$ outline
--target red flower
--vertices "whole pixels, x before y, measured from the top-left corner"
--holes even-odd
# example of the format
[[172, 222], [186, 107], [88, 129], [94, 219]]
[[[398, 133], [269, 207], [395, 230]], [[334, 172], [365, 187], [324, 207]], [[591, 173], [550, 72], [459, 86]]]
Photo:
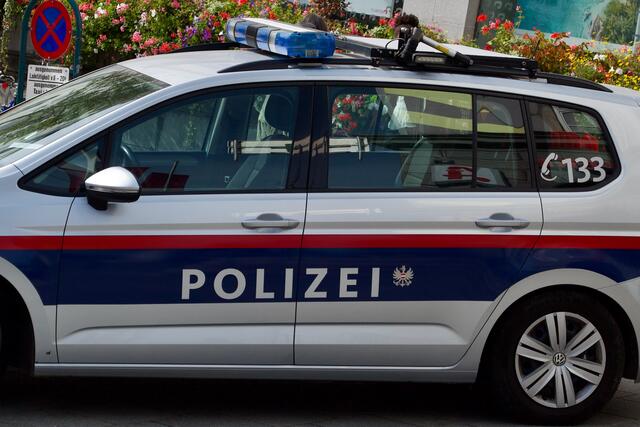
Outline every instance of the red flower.
[[508, 20], [506, 20], [503, 25], [503, 28], [508, 31], [510, 31], [514, 29], [514, 25], [512, 21]]
[[477, 16], [476, 22], [481, 23], [487, 21], [488, 17], [485, 13], [481, 13], [481, 14]]
[[164, 42], [160, 47], [159, 51], [162, 53], [167, 53], [171, 52], [172, 48], [171, 46], [168, 42]]
[[484, 25], [481, 29], [482, 34], [486, 36], [490, 31], [490, 28], [486, 25]]
[[378, 23], [380, 27], [381, 26], [386, 26], [388, 22], [388, 20], [384, 18], [380, 18]]
[[551, 34], [550, 38], [555, 40], [556, 39], [562, 38], [563, 36], [563, 34], [561, 33], [555, 32]]
[[489, 51], [493, 51], [493, 47], [489, 44], [486, 44], [484, 48], [485, 50]]

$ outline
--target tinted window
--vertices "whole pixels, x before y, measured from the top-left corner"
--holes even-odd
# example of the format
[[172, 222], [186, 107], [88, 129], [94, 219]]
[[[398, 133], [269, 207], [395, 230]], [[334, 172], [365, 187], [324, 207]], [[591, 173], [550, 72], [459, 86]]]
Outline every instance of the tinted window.
[[144, 192], [151, 193], [201, 192], [206, 191], [276, 190], [285, 188], [295, 125], [295, 116], [298, 110], [298, 88], [274, 88], [270, 89], [248, 89], [212, 95], [205, 95], [175, 103], [155, 111], [115, 131], [113, 137], [111, 165], [119, 165], [127, 168], [137, 177]]
[[32, 191], [63, 196], [73, 196], [79, 191], [87, 178], [99, 170], [103, 168], [103, 161], [102, 154], [104, 147], [104, 138], [97, 141], [86, 146], [62, 159], [35, 176], [24, 183], [23, 188]]
[[124, 166], [137, 177], [144, 193], [174, 193], [215, 191], [280, 190], [285, 189], [298, 109], [299, 88], [272, 88], [268, 89], [248, 89], [200, 96], [173, 103], [149, 113], [113, 131], [110, 160], [106, 161], [101, 157], [106, 150], [101, 140], [73, 153], [27, 181], [22, 187], [31, 191], [70, 196], [76, 194], [88, 176], [107, 166]]
[[587, 189], [597, 187], [615, 178], [618, 168], [612, 145], [596, 117], [590, 113], [572, 108], [542, 103], [529, 102], [528, 106], [535, 140], [538, 174], [541, 189], [563, 189], [578, 188]]
[[478, 163], [477, 180], [478, 187], [490, 187], [520, 189], [527, 189], [531, 187], [531, 176], [528, 145], [520, 100], [509, 99], [487, 96], [477, 96], [477, 119], [478, 141], [477, 159]]
[[[328, 183], [330, 189], [428, 190], [477, 189], [492, 188], [529, 189], [531, 185], [526, 135], [519, 101], [480, 96], [476, 98], [477, 112], [473, 108], [473, 95], [459, 92], [391, 88], [336, 87], [329, 90], [331, 132], [329, 139]], [[478, 148], [474, 154], [474, 124], [478, 129], [477, 140]]]

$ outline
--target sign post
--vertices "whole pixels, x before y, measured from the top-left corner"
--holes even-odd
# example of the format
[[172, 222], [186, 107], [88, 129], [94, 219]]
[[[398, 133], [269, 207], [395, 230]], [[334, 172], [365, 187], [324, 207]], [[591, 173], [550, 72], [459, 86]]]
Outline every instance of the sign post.
[[[36, 51], [44, 60], [52, 60], [57, 59], [64, 55], [68, 49], [71, 41], [72, 27], [71, 19], [65, 5], [57, 0], [45, 0], [36, 10], [31, 21], [31, 37]], [[22, 29], [20, 51], [18, 87], [16, 98], [16, 104], [24, 101], [26, 65], [27, 32], [29, 34], [29, 19], [34, 8], [40, 0], [30, 0], [22, 21]], [[75, 20], [75, 41], [74, 62], [70, 74], [72, 79], [80, 73], [80, 58], [82, 43], [82, 23], [79, 9], [75, 0], [67, 0], [73, 9]]]

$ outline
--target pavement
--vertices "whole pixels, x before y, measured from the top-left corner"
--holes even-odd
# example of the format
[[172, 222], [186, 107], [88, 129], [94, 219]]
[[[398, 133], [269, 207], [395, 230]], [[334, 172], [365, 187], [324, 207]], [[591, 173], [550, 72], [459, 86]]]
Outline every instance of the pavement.
[[[0, 426], [251, 426], [439, 426], [444, 425], [467, 426], [502, 426], [513, 425], [498, 412], [488, 408], [475, 388], [465, 385], [441, 385], [373, 383], [184, 380], [133, 379], [44, 378], [27, 380], [10, 379], [0, 387]], [[640, 425], [640, 385], [624, 382], [612, 402], [585, 425], [627, 426]]]

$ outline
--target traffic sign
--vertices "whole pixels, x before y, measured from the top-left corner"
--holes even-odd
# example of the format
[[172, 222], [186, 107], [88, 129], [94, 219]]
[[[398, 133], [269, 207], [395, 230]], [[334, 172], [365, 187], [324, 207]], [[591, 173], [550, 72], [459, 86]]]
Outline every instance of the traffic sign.
[[41, 57], [46, 60], [54, 60], [63, 56], [69, 48], [71, 40], [72, 28], [72, 24], [70, 15], [64, 4], [57, 0], [46, 0], [35, 9], [31, 24], [31, 37], [35, 51]]
[[28, 70], [28, 77], [25, 96], [27, 100], [69, 82], [69, 68], [61, 67], [56, 67], [37, 65], [29, 65]]

